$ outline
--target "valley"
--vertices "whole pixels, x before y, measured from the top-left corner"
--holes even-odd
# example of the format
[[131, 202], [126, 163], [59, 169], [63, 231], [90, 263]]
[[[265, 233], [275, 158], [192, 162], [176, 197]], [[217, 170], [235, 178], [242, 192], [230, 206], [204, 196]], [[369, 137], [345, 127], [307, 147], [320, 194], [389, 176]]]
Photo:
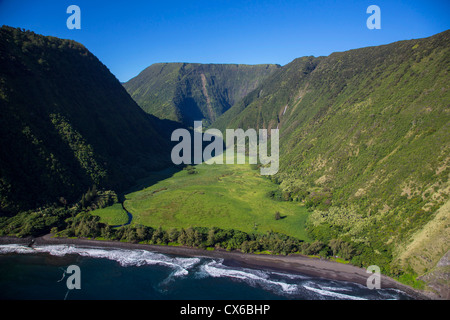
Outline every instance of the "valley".
[[[450, 45], [450, 30], [429, 37], [334, 53], [322, 57], [304, 56], [285, 64], [239, 65], [183, 63], [158, 63], [150, 66], [128, 82], [122, 83], [84, 46], [74, 41], [42, 36], [30, 31], [5, 26], [0, 29], [0, 144], [0, 235], [7, 237], [38, 237], [50, 233], [60, 241], [73, 237], [155, 245], [194, 247], [210, 251], [222, 250], [275, 255], [298, 254], [346, 263], [362, 268], [377, 264], [383, 273], [415, 288], [430, 290], [429, 282], [448, 289], [448, 277], [441, 283], [442, 262], [449, 249], [450, 149]], [[259, 164], [182, 164], [175, 166], [170, 154], [174, 145], [170, 134], [176, 129], [192, 130], [194, 120], [202, 121], [205, 129], [279, 129], [280, 145], [279, 171], [273, 176], [261, 176]]]
[[[248, 164], [241, 165], [233, 164], [201, 164], [195, 166], [195, 173], [191, 173], [187, 170], [182, 170], [176, 173], [171, 177], [142, 190], [131, 193], [125, 195], [124, 206], [133, 214], [133, 223], [156, 227], [161, 226], [165, 229], [175, 228], [202, 227], [228, 229], [235, 229], [248, 233], [266, 233], [272, 231], [295, 237], [301, 240], [309, 240], [305, 230], [305, 223], [308, 216], [308, 212], [302, 203], [276, 201], [266, 196], [269, 192], [276, 190], [278, 186], [266, 178], [260, 176], [259, 171], [254, 169]], [[275, 217], [277, 211], [282, 218], [276, 221]]]

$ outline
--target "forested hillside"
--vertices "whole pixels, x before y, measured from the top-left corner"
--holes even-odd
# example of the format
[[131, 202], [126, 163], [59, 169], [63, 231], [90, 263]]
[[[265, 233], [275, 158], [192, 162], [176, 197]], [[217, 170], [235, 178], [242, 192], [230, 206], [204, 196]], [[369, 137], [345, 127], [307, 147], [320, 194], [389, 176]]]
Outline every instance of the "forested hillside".
[[[160, 227], [158, 233], [164, 235], [163, 226], [149, 225], [161, 221], [176, 227], [192, 218], [199, 228], [205, 227], [205, 219], [195, 216], [200, 213], [211, 219], [213, 210], [219, 217], [227, 217], [233, 212], [242, 220], [247, 214], [265, 217], [260, 230], [271, 230], [272, 221], [278, 221], [286, 235], [272, 235], [267, 238], [258, 233], [255, 219], [247, 221], [246, 230], [242, 221], [213, 219], [206, 227], [216, 227], [213, 223], [223, 222], [226, 228], [234, 228], [241, 239], [244, 231], [255, 230], [248, 239], [276, 240], [277, 246], [290, 237], [301, 235], [306, 242], [291, 239], [292, 248], [273, 252], [297, 252], [330, 258], [338, 256], [358, 266], [379, 265], [384, 274], [400, 277], [402, 282], [417, 285], [418, 275], [431, 286], [448, 288], [448, 254], [450, 239], [450, 76], [450, 30], [428, 38], [334, 53], [326, 57], [301, 57], [282, 67], [275, 65], [214, 65], [183, 63], [154, 64], [122, 86], [104, 65], [81, 44], [4, 26], [0, 30], [0, 235], [38, 235], [52, 229], [65, 235], [110, 237], [130, 241], [136, 240], [133, 231]], [[152, 179], [150, 172], [171, 165], [170, 133], [179, 126], [192, 126], [194, 120], [202, 120], [211, 127], [223, 130], [227, 128], [280, 129], [280, 170], [264, 185], [257, 179], [251, 180], [261, 188], [256, 198], [256, 186], [247, 186], [249, 197], [241, 199], [247, 180], [233, 168], [217, 177], [218, 170], [192, 167], [163, 183], [155, 190], [147, 187], [127, 199], [138, 222], [114, 232], [89, 211], [117, 204], [105, 211], [124, 213], [124, 208], [118, 205], [117, 193], [136, 183], [139, 178], [154, 183], [164, 178]], [[219, 194], [213, 184], [224, 186], [224, 180], [238, 186]], [[229, 247], [250, 253], [247, 240]], [[189, 202], [192, 214], [186, 216], [186, 210], [174, 210]], [[159, 198], [161, 217], [153, 207]], [[175, 212], [183, 218], [173, 222]], [[253, 211], [242, 200], [252, 202]], [[222, 197], [231, 190], [230, 200]], [[188, 181], [183, 186], [179, 177]]]
[[212, 126], [220, 129], [231, 128], [280, 128], [280, 172], [272, 178], [278, 183], [283, 199], [304, 202], [311, 210], [308, 231], [312, 237], [326, 243], [335, 238], [354, 246], [353, 263], [360, 265], [378, 264], [389, 275], [406, 270], [420, 275], [430, 271], [448, 250], [450, 214], [448, 210], [450, 162], [450, 95], [449, 91], [450, 45], [450, 30], [428, 38], [398, 42], [387, 45], [334, 53], [326, 57], [306, 57], [295, 60], [272, 74], [265, 82], [218, 119]]
[[90, 187], [122, 189], [149, 171], [166, 166], [170, 160], [169, 138], [162, 130], [168, 126], [158, 119], [143, 112], [127, 93], [120, 83], [99, 60], [82, 45], [73, 41], [38, 35], [31, 32], [4, 26], [0, 30], [0, 213], [7, 215], [53, 203], [70, 203], [79, 199]]

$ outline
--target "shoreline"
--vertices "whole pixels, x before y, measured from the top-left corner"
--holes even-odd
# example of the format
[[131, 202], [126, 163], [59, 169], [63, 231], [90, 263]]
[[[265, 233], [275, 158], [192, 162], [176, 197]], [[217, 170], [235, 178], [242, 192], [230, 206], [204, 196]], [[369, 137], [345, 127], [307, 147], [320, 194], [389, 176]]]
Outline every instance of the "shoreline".
[[[146, 250], [160, 253], [186, 257], [205, 257], [210, 258], [223, 259], [223, 264], [234, 267], [241, 267], [291, 273], [297, 273], [309, 276], [327, 279], [357, 283], [365, 286], [369, 275], [366, 270], [349, 264], [344, 264], [328, 260], [313, 258], [295, 254], [286, 256], [259, 254], [243, 253], [235, 251], [231, 252], [222, 249], [210, 251], [202, 249], [180, 246], [155, 245], [123, 242], [111, 240], [72, 239], [68, 238], [53, 238], [51, 233], [40, 237], [32, 238], [0, 237], [0, 244], [20, 244], [29, 246], [36, 245], [55, 245], [59, 244], [103, 248], [114, 248], [131, 250], [136, 249]], [[416, 299], [423, 300], [437, 299], [430, 293], [420, 291], [399, 282], [385, 275], [381, 275], [381, 289], [391, 288], [401, 290]]]

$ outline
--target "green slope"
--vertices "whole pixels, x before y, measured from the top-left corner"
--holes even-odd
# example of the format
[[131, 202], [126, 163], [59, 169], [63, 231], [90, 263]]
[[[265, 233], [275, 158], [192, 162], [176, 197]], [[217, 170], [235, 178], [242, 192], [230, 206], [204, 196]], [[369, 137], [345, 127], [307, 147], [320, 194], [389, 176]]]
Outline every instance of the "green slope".
[[[305, 223], [308, 213], [305, 207], [298, 203], [279, 202], [267, 197], [267, 193], [277, 188], [273, 182], [259, 175], [259, 170], [253, 170], [251, 165], [216, 164], [210, 165], [204, 163], [195, 167], [195, 173], [184, 170], [147, 188], [126, 195], [125, 207], [133, 216], [133, 224], [141, 224], [155, 228], [161, 226], [166, 230], [173, 228], [205, 227], [212, 228], [233, 229], [249, 233], [266, 233], [270, 231], [282, 233], [303, 240], [309, 240], [305, 232]], [[273, 218], [278, 211], [283, 218], [277, 221]]]
[[0, 206], [0, 212], [10, 214], [56, 202], [62, 197], [69, 202], [76, 201], [90, 187], [121, 189], [133, 183], [136, 178], [149, 171], [166, 165], [170, 158], [167, 134], [163, 133], [161, 121], [143, 112], [118, 81], [101, 62], [82, 45], [73, 41], [44, 36], [4, 26], [0, 30]]
[[[309, 220], [310, 235], [325, 242], [337, 237], [350, 241], [358, 247], [358, 253], [353, 262], [360, 265], [379, 264], [385, 272], [394, 274], [401, 270], [419, 273], [424, 271], [415, 267], [426, 263], [409, 263], [402, 255], [403, 248], [413, 241], [416, 233], [427, 223], [435, 219], [437, 210], [449, 199], [450, 123], [449, 104], [450, 30], [429, 38], [397, 42], [387, 45], [334, 53], [327, 57], [306, 57], [295, 60], [270, 76], [263, 84], [219, 118], [212, 126], [220, 129], [231, 128], [280, 128], [280, 171], [274, 178], [285, 192], [290, 192], [292, 197], [301, 196], [314, 211]], [[448, 231], [447, 239], [432, 259], [437, 262], [441, 253], [449, 250]]]
[[279, 65], [252, 65], [218, 64], [172, 63], [157, 63], [147, 68], [134, 78], [123, 84], [126, 89], [143, 110], [160, 118], [178, 121], [192, 126], [194, 120], [205, 120], [206, 123], [210, 123], [258, 86], [266, 77], [279, 68]]

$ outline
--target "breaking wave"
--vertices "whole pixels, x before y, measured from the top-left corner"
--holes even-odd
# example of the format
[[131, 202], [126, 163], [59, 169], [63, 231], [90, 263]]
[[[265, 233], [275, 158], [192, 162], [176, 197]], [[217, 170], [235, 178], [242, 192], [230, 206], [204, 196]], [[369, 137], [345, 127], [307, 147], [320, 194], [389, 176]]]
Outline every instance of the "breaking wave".
[[81, 256], [93, 258], [102, 258], [117, 261], [122, 267], [132, 266], [155, 265], [163, 265], [175, 269], [173, 276], [184, 276], [188, 275], [188, 269], [200, 262], [200, 258], [192, 258], [170, 257], [163, 254], [142, 250], [111, 249], [91, 248], [66, 245], [58, 245], [36, 246], [32, 248], [20, 245], [0, 245], [0, 253], [15, 253], [24, 254], [47, 253], [54, 256], [63, 256], [71, 254], [77, 254]]
[[327, 287], [323, 287], [319, 286], [319, 288], [315, 288], [309, 285], [303, 285], [304, 288], [320, 295], [321, 296], [326, 296], [338, 299], [351, 300], [368, 300], [365, 298], [359, 297], [345, 294], [337, 292], [335, 291], [340, 291], [340, 289], [339, 288]]
[[244, 268], [234, 268], [228, 267], [222, 264], [222, 261], [212, 261], [202, 265], [200, 269], [200, 273], [206, 274], [212, 277], [224, 277], [236, 279], [244, 281], [251, 285], [258, 285], [272, 289], [278, 290], [280, 289], [285, 293], [293, 293], [297, 291], [297, 284], [291, 284], [281, 281], [276, 281], [270, 278], [270, 272]]
[[169, 291], [175, 281], [180, 278], [187, 278], [194, 281], [204, 280], [210, 278], [223, 278], [235, 282], [244, 283], [255, 288], [259, 288], [285, 298], [292, 299], [323, 299], [346, 300], [409, 299], [407, 295], [399, 290], [393, 289], [370, 290], [364, 286], [351, 282], [327, 280], [320, 278], [315, 278], [304, 275], [230, 266], [223, 264], [223, 259], [177, 257], [139, 249], [122, 249], [86, 247], [81, 247], [69, 245], [44, 245], [31, 248], [23, 245], [0, 245], [0, 254], [16, 253], [21, 254], [28, 254], [45, 253], [55, 256], [61, 256], [77, 254], [84, 257], [106, 259], [116, 261], [123, 267], [136, 266], [134, 267], [157, 265], [163, 266], [171, 269], [170, 275], [159, 283], [156, 288], [161, 291]]

